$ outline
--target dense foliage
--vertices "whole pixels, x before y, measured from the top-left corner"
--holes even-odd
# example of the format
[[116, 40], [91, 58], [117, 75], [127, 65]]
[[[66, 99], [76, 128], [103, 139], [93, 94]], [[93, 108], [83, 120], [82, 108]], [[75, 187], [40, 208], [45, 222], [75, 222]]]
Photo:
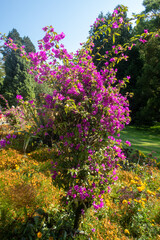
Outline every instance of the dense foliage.
[[[18, 240], [27, 239], [37, 240], [39, 236], [40, 239], [47, 240], [59, 239], [66, 240], [71, 240], [73, 235], [71, 233], [73, 218], [68, 219], [67, 215], [61, 202], [61, 196], [65, 193], [52, 185], [51, 177], [49, 179], [52, 156], [54, 152], [54, 148], [50, 151], [46, 148], [42, 147], [25, 155], [12, 148], [4, 149], [0, 152], [0, 189], [2, 194], [0, 196], [1, 208], [0, 229], [0, 237], [4, 240]], [[90, 239], [95, 240], [99, 239], [108, 240], [146, 239], [147, 240], [153, 239], [157, 240], [160, 232], [160, 190], [159, 186], [160, 176], [160, 170], [154, 167], [155, 164], [151, 156], [145, 156], [141, 151], [133, 152], [128, 148], [127, 152], [128, 158], [128, 162], [124, 163], [120, 169], [116, 172], [119, 179], [112, 187], [112, 191], [103, 195], [104, 206], [99, 212], [95, 213], [94, 209], [92, 208], [84, 214], [79, 229], [79, 233], [73, 238], [77, 240], [86, 240]], [[14, 147], [19, 149], [22, 144], [23, 135], [19, 135], [19, 139], [14, 140]], [[7, 126], [0, 127], [0, 133], [8, 132]]]
[[5, 75], [4, 66], [3, 60], [1, 58], [0, 61], [0, 90], [1, 92], [1, 88], [2, 88]]
[[[6, 46], [5, 48], [1, 49], [1, 53], [3, 54], [4, 63], [5, 75], [2, 86], [0, 90], [0, 94], [2, 94], [8, 101], [10, 106], [15, 105], [17, 105], [16, 96], [18, 94], [22, 94], [24, 97], [24, 99], [30, 99], [35, 97], [35, 83], [31, 75], [28, 74], [29, 63], [19, 55], [20, 52], [9, 48]], [[28, 52], [35, 52], [35, 48], [31, 41], [28, 37], [21, 38], [19, 34], [16, 29], [14, 29], [8, 34], [8, 38], [13, 39], [14, 43], [17, 44], [18, 47], [22, 46], [22, 48], [25, 47], [27, 53]]]
[[[160, 86], [159, 77], [159, 69], [158, 62], [159, 54], [159, 46], [160, 40], [157, 34], [157, 39], [153, 40], [146, 39], [144, 42], [141, 38], [138, 40], [140, 40], [132, 50], [127, 52], [128, 58], [124, 59], [128, 62], [120, 62], [117, 66], [118, 70], [116, 74], [117, 78], [122, 78], [125, 76], [130, 75], [131, 77], [130, 81], [122, 92], [124, 95], [128, 92], [133, 92], [133, 97], [129, 99], [130, 104], [132, 123], [139, 125], [151, 125], [158, 121], [160, 113], [157, 104], [159, 97], [159, 84]], [[150, 32], [153, 32], [158, 30], [160, 26], [160, 22], [159, 11], [160, 10], [158, 2], [153, 0], [151, 1], [144, 1], [144, 5], [146, 9], [144, 13], [150, 13], [151, 15], [146, 18], [140, 17], [137, 21], [137, 25], [133, 27], [129, 27], [126, 25], [122, 28], [118, 30], [116, 34], [119, 34], [115, 40], [115, 44], [123, 44], [127, 41], [132, 40], [132, 37], [138, 34], [139, 38], [144, 28], [145, 29]], [[100, 35], [96, 38], [94, 38], [94, 43], [93, 54], [98, 50], [101, 56], [105, 56], [106, 51], [112, 50], [112, 45], [109, 40], [110, 33], [105, 34], [102, 30]], [[98, 17], [101, 21], [100, 20], [101, 29], [105, 28], [106, 20], [111, 19], [111, 15], [112, 14], [108, 13], [104, 16], [102, 12]], [[100, 62], [96, 60], [101, 58], [97, 55], [94, 61], [95, 65], [100, 69], [102, 68], [104, 64], [103, 60]], [[96, 36], [99, 25], [98, 26], [92, 25], [90, 32], [90, 36]], [[152, 111], [149, 110], [152, 105]], [[146, 71], [150, 72], [149, 76]], [[127, 15], [125, 15], [125, 19], [127, 19]], [[116, 31], [112, 28], [112, 32]], [[151, 72], [149, 68], [153, 70]]]

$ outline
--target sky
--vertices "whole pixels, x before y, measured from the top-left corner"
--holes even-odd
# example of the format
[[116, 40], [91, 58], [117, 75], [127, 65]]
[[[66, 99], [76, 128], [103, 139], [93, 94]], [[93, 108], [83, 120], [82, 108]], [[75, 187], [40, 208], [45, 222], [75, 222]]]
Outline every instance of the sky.
[[144, 10], [144, 6], [142, 4], [143, 0], [1, 0], [0, 9], [1, 7], [0, 16], [0, 32], [7, 35], [14, 27], [18, 31], [21, 37], [28, 36], [37, 49], [37, 41], [44, 37], [44, 33], [42, 29], [43, 27], [52, 25], [57, 33], [64, 32], [66, 36], [62, 43], [65, 45], [66, 49], [70, 52], [75, 52], [80, 46], [79, 44], [86, 41], [89, 34], [90, 27], [102, 11], [104, 15], [108, 12], [112, 13], [114, 9], [118, 4], [122, 4], [128, 7], [128, 16], [130, 17], [132, 13], [139, 13]]

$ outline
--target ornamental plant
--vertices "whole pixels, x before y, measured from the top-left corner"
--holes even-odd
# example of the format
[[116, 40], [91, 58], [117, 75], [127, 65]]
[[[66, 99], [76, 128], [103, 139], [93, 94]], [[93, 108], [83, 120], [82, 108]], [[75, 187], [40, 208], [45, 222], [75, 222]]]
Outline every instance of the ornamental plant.
[[[5, 45], [15, 51], [19, 51], [22, 58], [26, 58], [32, 64], [28, 71], [35, 79], [39, 84], [47, 83], [49, 87], [54, 90], [52, 94], [42, 94], [39, 107], [37, 109], [33, 99], [30, 103], [30, 110], [23, 115], [30, 121], [36, 121], [30, 128], [29, 134], [42, 138], [47, 145], [52, 148], [54, 144], [55, 152], [53, 156], [51, 173], [54, 184], [64, 190], [63, 202], [66, 209], [74, 216], [73, 229], [77, 231], [82, 216], [92, 205], [96, 212], [104, 206], [103, 196], [106, 192], [110, 192], [112, 184], [117, 180], [116, 171], [118, 167], [118, 162], [125, 160], [125, 156], [122, 150], [122, 145], [121, 140], [116, 139], [117, 134], [130, 122], [129, 112], [129, 104], [126, 96], [122, 96], [120, 91], [126, 84], [129, 80], [130, 76], [120, 80], [116, 78], [116, 74], [117, 70], [115, 66], [120, 60], [128, 60], [125, 51], [133, 47], [134, 43], [127, 43], [123, 46], [115, 46], [115, 38], [119, 35], [117, 31], [123, 27], [129, 27], [131, 23], [123, 21], [123, 14], [128, 10], [123, 6], [115, 10], [110, 21], [101, 27], [101, 19], [97, 19], [93, 26], [97, 27], [100, 26], [94, 37], [89, 39], [75, 54], [69, 53], [60, 42], [65, 37], [64, 33], [57, 34], [52, 26], [48, 26], [43, 28], [45, 35], [43, 39], [39, 41], [39, 52], [26, 54], [23, 45], [20, 49], [11, 39], [6, 40]], [[106, 44], [112, 38], [113, 42], [113, 46], [111, 51], [106, 52], [105, 56], [100, 56], [99, 60], [105, 62], [104, 67], [99, 72], [93, 62], [95, 55], [99, 54], [98, 48], [96, 54], [92, 56], [93, 40], [104, 32], [108, 32], [108, 37], [103, 44]], [[139, 37], [144, 44], [146, 38], [150, 36], [149, 31], [145, 32]], [[18, 95], [17, 98], [20, 104], [25, 105], [28, 103], [23, 101], [23, 97]], [[36, 108], [36, 118], [34, 114]], [[131, 40], [138, 39], [138, 37]]]

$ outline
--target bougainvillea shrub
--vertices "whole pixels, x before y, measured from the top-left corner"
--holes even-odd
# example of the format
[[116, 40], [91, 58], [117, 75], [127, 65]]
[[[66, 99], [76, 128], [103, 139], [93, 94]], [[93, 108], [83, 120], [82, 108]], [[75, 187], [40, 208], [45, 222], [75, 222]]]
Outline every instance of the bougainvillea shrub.
[[[56, 149], [53, 155], [51, 173], [54, 184], [65, 191], [65, 197], [63, 197], [64, 206], [70, 209], [75, 218], [74, 223], [74, 229], [78, 228], [81, 216], [91, 205], [96, 211], [104, 206], [103, 195], [110, 192], [114, 183], [118, 178], [116, 174], [119, 160], [125, 161], [125, 156], [122, 150], [122, 144], [121, 140], [116, 138], [120, 131], [130, 122], [129, 112], [129, 104], [126, 96], [124, 96], [119, 92], [126, 84], [130, 78], [130, 75], [123, 79], [116, 79], [117, 68], [114, 66], [120, 61], [128, 59], [124, 52], [133, 48], [133, 43], [127, 43], [123, 46], [115, 46], [115, 39], [118, 34], [118, 30], [124, 26], [129, 27], [131, 22], [124, 22], [122, 16], [128, 10], [123, 6], [115, 10], [111, 18], [102, 29], [101, 24], [102, 19], [97, 19], [93, 26], [100, 27], [94, 37], [97, 37], [105, 31], [108, 33], [108, 37], [113, 39], [113, 43], [112, 50], [106, 52], [105, 56], [100, 56], [100, 61], [105, 61], [105, 67], [99, 71], [93, 62], [92, 50], [94, 45], [91, 37], [75, 54], [69, 53], [60, 42], [65, 37], [65, 33], [57, 34], [52, 26], [48, 26], [43, 28], [45, 35], [43, 39], [39, 41], [39, 52], [26, 54], [24, 46], [18, 48], [10, 38], [5, 42], [5, 46], [19, 52], [22, 57], [30, 61], [31, 66], [28, 72], [34, 76], [36, 82], [40, 84], [47, 83], [50, 88], [53, 89], [52, 94], [41, 94], [39, 103], [34, 99], [28, 102], [24, 102], [22, 96], [17, 95], [17, 99], [20, 105], [26, 106], [22, 110], [23, 118], [32, 123], [27, 134], [31, 136], [35, 136], [40, 139], [52, 149], [53, 144]], [[140, 42], [145, 43], [145, 37], [150, 35], [146, 29], [140, 37]], [[3, 146], [10, 141], [5, 139], [0, 141], [1, 146]]]

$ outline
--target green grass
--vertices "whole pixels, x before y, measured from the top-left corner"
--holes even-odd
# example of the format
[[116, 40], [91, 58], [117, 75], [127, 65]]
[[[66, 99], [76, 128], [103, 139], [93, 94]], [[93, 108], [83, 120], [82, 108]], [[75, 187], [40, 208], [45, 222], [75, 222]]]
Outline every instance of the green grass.
[[142, 151], [145, 155], [150, 153], [152, 152], [156, 152], [152, 154], [154, 155], [153, 156], [157, 157], [157, 161], [160, 162], [160, 126], [156, 126], [149, 128], [138, 128], [134, 126], [127, 126], [121, 133], [121, 134], [120, 138], [124, 141], [128, 140], [129, 141], [131, 142], [131, 145], [133, 149], [136, 149]]

